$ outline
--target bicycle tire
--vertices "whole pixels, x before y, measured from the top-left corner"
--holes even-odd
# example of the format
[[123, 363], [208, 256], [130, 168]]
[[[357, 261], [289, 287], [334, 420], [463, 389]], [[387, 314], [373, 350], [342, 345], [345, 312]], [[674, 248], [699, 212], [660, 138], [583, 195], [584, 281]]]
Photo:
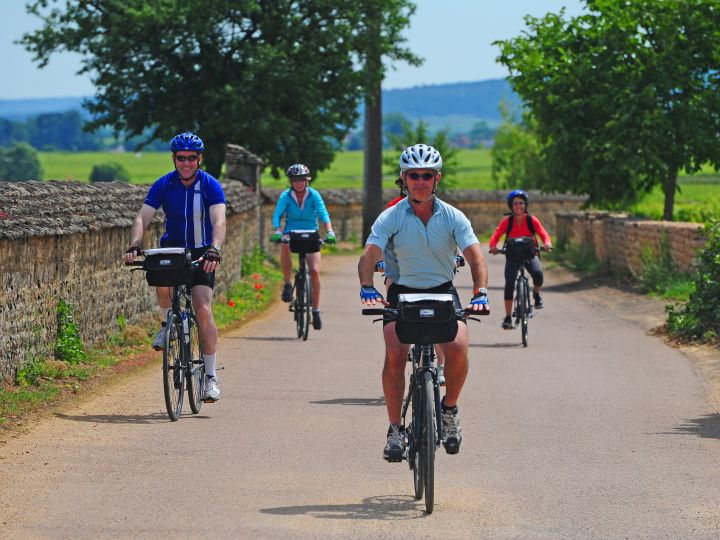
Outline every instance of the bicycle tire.
[[177, 316], [173, 313], [169, 313], [166, 323], [166, 331], [164, 348], [163, 353], [163, 383], [166, 408], [169, 418], [173, 421], [177, 421], [181, 414], [183, 403], [185, 383], [184, 371], [182, 365], [182, 335], [181, 327], [177, 322]]
[[305, 289], [303, 279], [299, 273], [296, 277], [294, 285], [295, 292], [294, 309], [294, 316], [296, 324], [297, 337], [301, 338], [303, 334], [305, 300], [304, 297]]
[[432, 514], [434, 507], [434, 460], [436, 447], [435, 443], [437, 430], [436, 423], [434, 393], [434, 386], [432, 374], [427, 370], [423, 376], [421, 388], [422, 402], [422, 414], [423, 418], [421, 436], [420, 453], [420, 457], [425, 495], [425, 509], [428, 514]]
[[187, 347], [188, 354], [187, 357], [187, 388], [189, 405], [194, 414], [198, 414], [202, 407], [204, 395], [205, 367], [200, 342], [198, 325], [197, 320], [194, 314], [190, 314], [188, 318], [188, 326], [190, 334], [190, 338]]
[[529, 338], [528, 334], [529, 330], [529, 317], [530, 313], [529, 294], [529, 285], [527, 279], [522, 280], [523, 298], [523, 316], [521, 322], [521, 326], [522, 342], [524, 347], [527, 347], [529, 342]]
[[304, 284], [305, 292], [304, 321], [302, 337], [303, 341], [307, 340], [309, 334], [310, 322], [311, 318], [312, 290], [312, 285], [309, 274], [306, 271], [305, 275]]
[[418, 384], [413, 387], [412, 402], [412, 411], [411, 424], [408, 430], [408, 460], [413, 473], [414, 494], [417, 501], [423, 498], [424, 490], [423, 470], [420, 460], [420, 456], [419, 447], [421, 442], [419, 434], [422, 432], [422, 427], [423, 423], [422, 418], [423, 413], [421, 388]]

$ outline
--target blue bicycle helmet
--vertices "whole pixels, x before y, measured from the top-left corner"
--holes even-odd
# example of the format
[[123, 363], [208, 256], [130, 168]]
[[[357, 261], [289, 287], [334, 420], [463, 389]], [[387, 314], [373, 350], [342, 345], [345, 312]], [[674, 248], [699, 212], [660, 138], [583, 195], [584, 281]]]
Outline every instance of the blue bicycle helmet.
[[176, 135], [171, 142], [171, 148], [172, 152], [183, 151], [195, 151], [202, 153], [204, 149], [204, 144], [201, 138], [191, 132], [186, 132]]
[[508, 194], [507, 199], [507, 204], [509, 209], [512, 210], [512, 202], [514, 198], [519, 197], [523, 199], [525, 203], [526, 212], [529, 205], [529, 198], [526, 192], [522, 190], [513, 190]]

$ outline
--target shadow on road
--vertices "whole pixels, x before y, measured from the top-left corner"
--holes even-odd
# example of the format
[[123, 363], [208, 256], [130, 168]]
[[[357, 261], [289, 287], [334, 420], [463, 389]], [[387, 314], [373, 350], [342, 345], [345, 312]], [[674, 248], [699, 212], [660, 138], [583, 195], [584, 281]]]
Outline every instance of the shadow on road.
[[662, 434], [685, 434], [696, 435], [705, 438], [709, 438], [720, 439], [720, 414], [715, 413], [703, 416], [699, 418], [690, 419], [686, 419], [684, 423], [674, 428], [674, 431]]
[[263, 337], [253, 336], [229, 336], [227, 337], [223, 337], [223, 339], [230, 340], [241, 340], [264, 341], [298, 341], [298, 338], [294, 337], [287, 337], [267, 336]]
[[318, 505], [313, 505], [282, 507], [261, 509], [261, 513], [288, 516], [307, 515], [322, 519], [355, 519], [382, 520], [417, 519], [425, 516], [423, 502], [415, 500], [413, 496], [399, 495], [389, 495], [365, 498], [360, 504]]
[[506, 342], [500, 343], [474, 343], [467, 346], [470, 348], [513, 348], [522, 347], [522, 343], [519, 341], [516, 343], [510, 343]]
[[340, 398], [318, 401], [311, 401], [310, 404], [337, 405], [347, 405], [382, 406], [386, 405], [383, 397], [378, 398]]
[[[155, 413], [147, 415], [69, 415], [56, 412], [55, 416], [62, 419], [80, 422], [84, 422], [110, 424], [154, 424], [171, 422], [167, 415], [162, 413]], [[207, 416], [197, 415], [193, 414], [182, 415], [183, 418], [210, 418]]]

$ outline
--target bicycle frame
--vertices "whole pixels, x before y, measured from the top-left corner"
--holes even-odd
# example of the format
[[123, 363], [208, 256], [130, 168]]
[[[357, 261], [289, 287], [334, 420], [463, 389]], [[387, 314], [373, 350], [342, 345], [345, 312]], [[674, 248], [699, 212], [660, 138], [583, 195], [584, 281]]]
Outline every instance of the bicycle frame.
[[[407, 394], [405, 398], [402, 410], [402, 417], [403, 425], [406, 425], [406, 415], [412, 399], [413, 393], [417, 391], [421, 386], [421, 382], [425, 373], [429, 372], [433, 378], [434, 404], [437, 419], [441, 418], [441, 406], [440, 387], [437, 380], [436, 356], [434, 345], [420, 344], [413, 344], [407, 353], [412, 364], [412, 372], [410, 376], [410, 382]], [[443, 433], [442, 422], [437, 421], [436, 426], [435, 448], [439, 447], [443, 439]]]

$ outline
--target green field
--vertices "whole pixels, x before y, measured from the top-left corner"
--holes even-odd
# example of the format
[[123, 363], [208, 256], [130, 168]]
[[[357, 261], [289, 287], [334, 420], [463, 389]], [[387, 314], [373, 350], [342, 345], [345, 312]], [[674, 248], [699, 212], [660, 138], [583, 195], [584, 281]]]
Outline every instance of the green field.
[[[132, 183], [148, 184], [172, 169], [170, 152], [146, 152], [138, 154], [131, 153], [101, 152], [96, 153], [40, 152], [39, 156], [44, 172], [44, 179], [88, 181], [93, 165], [116, 161], [127, 169]], [[707, 215], [717, 214], [720, 203], [720, 175], [708, 167], [695, 176], [681, 176], [680, 181], [681, 192], [676, 195], [675, 212], [676, 219], [689, 221], [698, 220]], [[461, 149], [458, 153], [458, 163], [455, 187], [459, 189], [478, 189], [491, 190], [496, 189], [491, 177], [491, 157], [489, 149]], [[361, 151], [340, 152], [329, 168], [318, 173], [314, 187], [319, 189], [338, 188], [363, 188], [363, 155]], [[634, 214], [654, 219], [662, 217], [663, 193], [657, 188], [628, 210]], [[284, 179], [276, 180], [266, 173], [262, 180], [267, 187], [285, 187]], [[383, 176], [383, 187], [393, 188], [396, 175], [394, 171]]]

